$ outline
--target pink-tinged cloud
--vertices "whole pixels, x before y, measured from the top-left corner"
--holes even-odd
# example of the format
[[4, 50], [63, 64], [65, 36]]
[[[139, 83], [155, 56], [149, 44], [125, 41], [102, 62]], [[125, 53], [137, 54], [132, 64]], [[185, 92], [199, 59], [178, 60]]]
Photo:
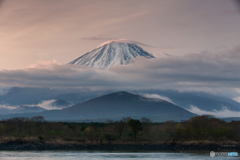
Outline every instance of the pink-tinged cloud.
[[56, 61], [54, 58], [52, 61], [41, 61], [39, 60], [37, 64], [33, 64], [27, 67], [26, 69], [49, 69], [54, 66], [57, 65], [61, 65], [61, 63]]

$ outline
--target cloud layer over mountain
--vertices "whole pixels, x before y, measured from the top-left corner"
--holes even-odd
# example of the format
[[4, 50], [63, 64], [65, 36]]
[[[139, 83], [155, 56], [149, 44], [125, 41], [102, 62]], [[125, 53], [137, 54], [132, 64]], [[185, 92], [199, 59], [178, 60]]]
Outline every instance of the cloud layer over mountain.
[[190, 90], [195, 88], [214, 89], [233, 89], [233, 91], [240, 86], [240, 45], [232, 49], [223, 53], [213, 54], [207, 53], [191, 54], [181, 57], [174, 56], [149, 60], [138, 58], [135, 63], [123, 66], [115, 66], [107, 71], [98, 69], [93, 69], [81, 66], [62, 65], [55, 61], [49, 62], [41, 62], [24, 69], [14, 70], [0, 70], [0, 86], [5, 87], [19, 86], [22, 87], [56, 87], [60, 88], [64, 87], [71, 88], [109, 89], [176, 89], [188, 89]]
[[216, 110], [210, 111], [202, 110], [195, 106], [191, 106], [191, 108], [187, 110], [189, 111], [196, 114], [201, 115], [212, 115], [212, 116], [224, 118], [229, 117], [240, 117], [240, 112], [236, 111], [233, 111], [229, 110], [225, 107], [222, 108], [222, 110], [218, 110], [220, 111]]

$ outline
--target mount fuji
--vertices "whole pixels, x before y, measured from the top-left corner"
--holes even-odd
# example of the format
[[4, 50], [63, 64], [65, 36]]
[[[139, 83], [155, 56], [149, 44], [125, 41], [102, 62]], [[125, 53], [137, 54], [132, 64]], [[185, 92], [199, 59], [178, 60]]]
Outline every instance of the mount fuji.
[[108, 69], [116, 65], [125, 65], [130, 63], [134, 63], [134, 58], [139, 57], [143, 57], [147, 59], [155, 58], [154, 56], [141, 48], [141, 47], [134, 43], [125, 42], [121, 41], [110, 41], [99, 47], [85, 54], [67, 64], [76, 65], [82, 65], [94, 68], [101, 68]]

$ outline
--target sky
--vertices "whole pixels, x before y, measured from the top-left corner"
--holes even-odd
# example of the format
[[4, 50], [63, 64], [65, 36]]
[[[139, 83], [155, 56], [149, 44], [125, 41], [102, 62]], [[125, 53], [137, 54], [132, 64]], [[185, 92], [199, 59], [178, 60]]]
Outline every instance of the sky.
[[234, 48], [240, 44], [240, 12], [236, 2], [229, 0], [151, 0], [123, 0], [119, 1], [107, 0], [61, 0], [55, 1], [43, 0], [39, 1], [25, 0], [4, 0], [0, 5], [0, 69], [11, 70], [22, 69], [34, 64], [41, 62], [54, 60], [61, 64], [65, 64], [93, 49], [105, 41], [121, 39], [126, 39], [152, 46], [145, 49], [158, 57], [163, 53], [179, 56], [191, 54], [216, 53], [223, 52]]
[[[176, 89], [180, 91], [201, 91], [226, 96], [240, 102], [240, 8], [236, 1], [220, 0], [125, 0], [118, 1], [108, 0], [61, 0], [55, 1], [43, 0], [39, 1], [27, 0], [3, 0], [0, 6], [0, 94], [5, 94], [8, 87], [35, 87], [68, 88], [111, 89]], [[123, 39], [140, 44], [157, 58], [149, 61], [140, 58], [136, 58], [136, 63], [125, 66], [116, 66], [108, 70], [100, 70], [79, 66], [71, 66], [66, 64], [107, 41]], [[161, 57], [164, 53], [172, 56]]]
[[[172, 89], [180, 92], [195, 91], [205, 92], [228, 97], [240, 103], [240, 0], [232, 0], [37, 0], [0, 0], [0, 95], [6, 94], [11, 87], [32, 87], [80, 89], [81, 88], [95, 90], [129, 90]], [[149, 60], [141, 58], [136, 58], [135, 63], [124, 66], [115, 66], [108, 70], [94, 69], [83, 66], [65, 65], [69, 62], [104, 43], [113, 40], [124, 40], [141, 46], [157, 58]], [[239, 116], [240, 112], [229, 111], [226, 107], [219, 111], [207, 111], [199, 109], [198, 106], [191, 106], [190, 111], [197, 114], [209, 114], [223, 117], [232, 116]], [[171, 102], [171, 98], [160, 95], [144, 95], [148, 97], [159, 98]], [[40, 106], [48, 106], [51, 100], [41, 102]]]

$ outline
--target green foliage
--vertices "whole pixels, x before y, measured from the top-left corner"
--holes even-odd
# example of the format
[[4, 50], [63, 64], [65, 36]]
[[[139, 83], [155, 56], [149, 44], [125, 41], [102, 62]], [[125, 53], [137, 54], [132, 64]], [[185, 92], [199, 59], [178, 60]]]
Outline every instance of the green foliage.
[[128, 124], [132, 129], [134, 136], [136, 142], [136, 136], [138, 132], [142, 130], [141, 122], [139, 120], [131, 119], [127, 121]]
[[50, 139], [61, 139], [66, 141], [89, 142], [105, 143], [118, 142], [132, 142], [137, 140], [140, 142], [161, 142], [188, 141], [208, 140], [215, 141], [240, 141], [240, 121], [226, 122], [210, 116], [196, 116], [187, 121], [179, 122], [170, 121], [158, 123], [152, 123], [149, 119], [143, 118], [139, 120], [128, 117], [116, 122], [100, 123], [86, 123], [64, 122], [48, 122], [44, 121], [43, 117], [24, 118], [18, 117], [6, 120], [0, 121], [0, 133], [1, 137], [14, 137], [19, 138], [30, 137], [34, 137], [40, 141], [46, 141]]
[[43, 137], [41, 136], [40, 136], [37, 138], [41, 141], [43, 141]]
[[95, 127], [91, 126], [87, 127], [84, 131], [86, 137], [90, 140], [91, 140], [91, 141], [96, 139], [97, 137], [97, 129]]
[[13, 131], [12, 136], [17, 136], [21, 134], [18, 132], [14, 132]]
[[65, 131], [61, 130], [63, 131], [60, 131], [60, 135], [65, 135]]
[[5, 131], [5, 125], [4, 124], [0, 124], [0, 135], [4, 133]]
[[49, 133], [51, 136], [56, 136], [58, 133], [56, 131], [52, 130], [50, 130]]
[[110, 143], [111, 143], [111, 141], [115, 140], [115, 135], [112, 133], [104, 133], [104, 137], [107, 142]]
[[128, 135], [130, 137], [135, 138], [134, 134], [131, 132], [129, 132]]

